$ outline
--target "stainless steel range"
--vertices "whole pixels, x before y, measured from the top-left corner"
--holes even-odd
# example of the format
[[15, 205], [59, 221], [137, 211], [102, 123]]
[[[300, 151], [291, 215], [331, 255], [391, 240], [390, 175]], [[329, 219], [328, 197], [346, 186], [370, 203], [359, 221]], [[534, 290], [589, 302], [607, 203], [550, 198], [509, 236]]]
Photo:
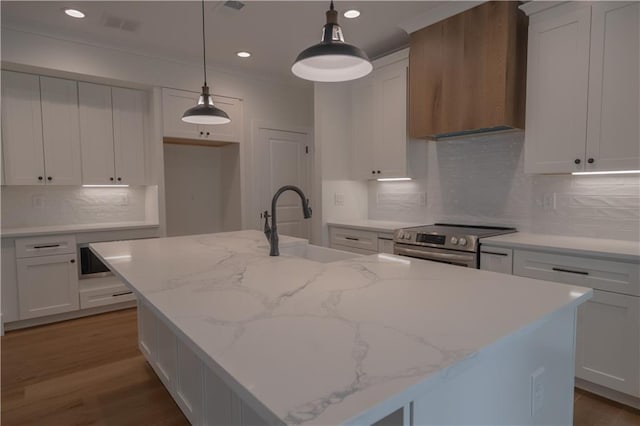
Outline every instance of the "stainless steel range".
[[407, 228], [394, 231], [394, 254], [446, 263], [473, 268], [479, 268], [479, 239], [481, 238], [517, 232], [515, 228], [451, 224], [436, 223], [432, 225]]

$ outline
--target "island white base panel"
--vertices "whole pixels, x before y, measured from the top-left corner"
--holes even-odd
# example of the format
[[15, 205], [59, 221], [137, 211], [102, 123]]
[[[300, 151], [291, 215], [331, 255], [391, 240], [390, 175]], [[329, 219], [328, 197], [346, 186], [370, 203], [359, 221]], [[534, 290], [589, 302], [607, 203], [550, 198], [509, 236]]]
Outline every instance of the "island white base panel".
[[593, 383], [580, 378], [576, 377], [575, 387], [579, 388], [603, 397], [640, 410], [640, 398], [639, 398]]
[[[572, 425], [575, 345], [575, 309], [567, 309], [504, 339], [403, 392], [385, 401], [372, 405], [371, 409], [352, 419], [348, 424], [407, 425], [458, 425], [481, 424], [504, 425], [537, 425], [541, 424]], [[168, 321], [143, 299], [139, 297], [138, 310], [139, 347], [147, 360], [190, 422], [195, 425], [250, 425], [283, 424], [259, 402], [243, 396], [229, 378], [224, 379], [215, 372], [206, 356]]]

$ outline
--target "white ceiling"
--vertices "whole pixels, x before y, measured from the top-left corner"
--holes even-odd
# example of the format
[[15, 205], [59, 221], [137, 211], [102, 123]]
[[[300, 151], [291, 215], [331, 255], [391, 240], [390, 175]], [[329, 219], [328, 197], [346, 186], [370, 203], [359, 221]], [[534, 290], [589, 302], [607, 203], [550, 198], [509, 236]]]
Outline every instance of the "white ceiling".
[[[2, 26], [26, 30], [34, 32], [188, 62], [201, 61], [201, 7], [199, 1], [42, 1], [1, 1]], [[207, 60], [209, 65], [291, 78], [290, 67], [298, 53], [305, 48], [319, 41], [329, 1], [246, 1], [246, 6], [240, 12], [223, 6], [224, 1], [206, 1]], [[373, 58], [408, 45], [408, 35], [397, 25], [446, 2], [436, 1], [336, 1], [336, 8], [341, 12], [339, 20], [347, 42], [361, 47]], [[134, 32], [104, 26], [107, 15], [136, 21], [140, 24]], [[74, 7], [86, 12], [86, 19], [68, 18], [61, 10], [66, 7]], [[342, 16], [342, 11], [357, 7], [362, 13], [358, 19], [347, 19]], [[235, 51], [248, 50], [254, 55], [248, 59], [237, 58]]]

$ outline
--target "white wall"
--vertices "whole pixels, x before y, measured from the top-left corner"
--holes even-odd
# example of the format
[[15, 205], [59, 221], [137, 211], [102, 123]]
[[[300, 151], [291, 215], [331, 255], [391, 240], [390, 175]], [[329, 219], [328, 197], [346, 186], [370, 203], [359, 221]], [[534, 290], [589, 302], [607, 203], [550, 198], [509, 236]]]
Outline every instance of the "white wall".
[[187, 145], [178, 145], [164, 144], [165, 181], [165, 191], [167, 223], [167, 236], [220, 232], [222, 228], [221, 180], [221, 156], [219, 148]]
[[[423, 142], [427, 153], [412, 158], [412, 162], [424, 176], [411, 182], [384, 183], [372, 181], [368, 185], [369, 219], [390, 220], [429, 223], [437, 222], [512, 225], [523, 231], [564, 235], [636, 240], [640, 240], [640, 175], [588, 176], [552, 175], [525, 175], [523, 169], [523, 133], [477, 137], [472, 139], [432, 142]], [[555, 196], [555, 210], [552, 204]]]
[[[95, 46], [88, 43], [60, 39], [6, 28], [2, 28], [2, 68], [31, 71], [104, 83], [143, 88], [158, 87], [168, 87], [186, 90], [198, 90], [202, 84], [201, 64], [191, 64], [160, 58], [135, 54], [119, 50]], [[243, 132], [244, 138], [240, 155], [243, 223], [255, 223], [246, 219], [259, 214], [253, 210], [251, 201], [254, 197], [251, 130], [253, 122], [257, 120], [277, 124], [313, 128], [313, 90], [310, 84], [294, 84], [266, 79], [256, 75], [250, 75], [240, 72], [223, 72], [213, 69], [208, 69], [209, 82], [213, 93], [243, 99]], [[153, 95], [151, 109], [161, 113], [158, 97]], [[154, 159], [156, 165], [162, 165], [162, 147]], [[161, 147], [161, 141], [157, 136], [153, 142], [156, 147]], [[160, 192], [164, 193], [161, 185]]]

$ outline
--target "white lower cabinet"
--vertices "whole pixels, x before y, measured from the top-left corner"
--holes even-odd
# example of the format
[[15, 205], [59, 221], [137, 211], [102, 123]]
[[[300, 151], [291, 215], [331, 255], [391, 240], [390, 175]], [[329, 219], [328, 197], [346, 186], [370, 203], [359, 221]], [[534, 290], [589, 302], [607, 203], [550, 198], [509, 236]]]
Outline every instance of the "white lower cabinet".
[[176, 384], [175, 394], [177, 397], [176, 401], [191, 423], [198, 425], [202, 423], [203, 409], [203, 368], [202, 363], [192, 350], [183, 342], [177, 339], [177, 361]]
[[139, 348], [152, 366], [155, 366], [157, 331], [157, 320], [155, 315], [146, 304], [139, 300], [138, 305], [138, 338]]
[[579, 307], [576, 334], [576, 377], [612, 390], [640, 398], [640, 292], [639, 265], [635, 263], [545, 252], [515, 249], [514, 254], [513, 271], [515, 275], [594, 288], [593, 298]]
[[342, 250], [364, 255], [369, 255], [377, 253], [384, 253], [393, 254], [394, 249], [393, 234], [383, 232], [379, 233], [378, 232], [351, 228], [338, 226], [329, 226], [329, 244], [331, 248]]
[[636, 397], [640, 397], [640, 297], [631, 296], [595, 290], [593, 298], [581, 306], [578, 311], [576, 346], [576, 376], [580, 378]]
[[62, 313], [79, 309], [77, 266], [75, 254], [55, 255], [17, 259], [17, 271], [19, 306], [20, 320]]
[[513, 250], [505, 248], [486, 246], [482, 245], [480, 249], [480, 269], [485, 270], [502, 273], [511, 274], [513, 273]]
[[177, 357], [177, 340], [175, 335], [171, 329], [161, 321], [157, 321], [157, 355], [155, 358], [158, 374], [161, 380], [168, 389], [174, 389], [176, 385]]

